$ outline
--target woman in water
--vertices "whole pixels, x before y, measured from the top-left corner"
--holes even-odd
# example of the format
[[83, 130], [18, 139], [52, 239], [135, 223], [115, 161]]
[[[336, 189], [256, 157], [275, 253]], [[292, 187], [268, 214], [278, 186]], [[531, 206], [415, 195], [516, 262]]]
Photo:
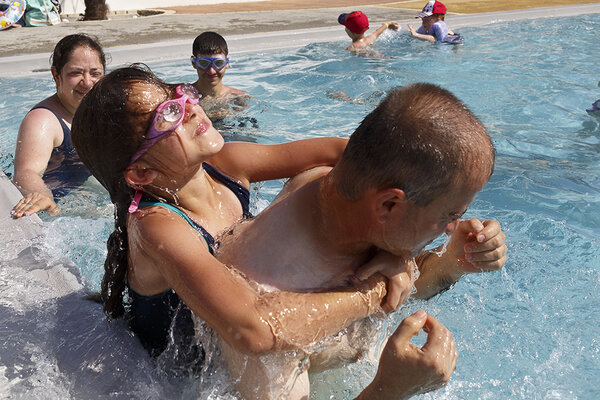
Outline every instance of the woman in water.
[[51, 71], [56, 87], [56, 93], [40, 102], [30, 110], [21, 123], [18, 134], [14, 162], [14, 182], [24, 196], [13, 208], [12, 214], [16, 219], [42, 210], [54, 215], [61, 211], [54, 198], [64, 195], [68, 190], [81, 184], [91, 175], [79, 159], [71, 143], [71, 124], [74, 114], [85, 95], [104, 74], [106, 61], [104, 51], [98, 42], [85, 34], [73, 34], [65, 37], [58, 42], [51, 57]]

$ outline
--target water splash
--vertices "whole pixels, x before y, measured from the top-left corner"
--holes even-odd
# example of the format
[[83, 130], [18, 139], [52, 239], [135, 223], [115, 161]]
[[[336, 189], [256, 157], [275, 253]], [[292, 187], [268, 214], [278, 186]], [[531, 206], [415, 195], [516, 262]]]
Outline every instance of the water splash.
[[445, 234], [446, 237], [445, 237], [444, 241], [440, 250], [436, 251], [433, 251], [432, 249], [431, 253], [435, 254], [439, 257], [440, 257], [444, 254], [451, 239], [451, 235]]

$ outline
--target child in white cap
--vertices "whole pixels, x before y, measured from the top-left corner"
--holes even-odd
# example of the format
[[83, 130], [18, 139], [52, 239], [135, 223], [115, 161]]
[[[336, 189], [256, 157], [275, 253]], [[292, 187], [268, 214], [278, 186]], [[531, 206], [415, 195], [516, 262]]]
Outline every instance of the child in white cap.
[[462, 43], [462, 38], [449, 29], [444, 20], [446, 12], [446, 6], [440, 2], [435, 0], [430, 0], [425, 6], [419, 14], [415, 18], [422, 18], [422, 25], [416, 30], [408, 23], [408, 27], [412, 36], [422, 40], [434, 42]]
[[346, 49], [354, 51], [364, 49], [375, 42], [375, 41], [385, 30], [389, 29], [398, 30], [399, 26], [396, 21], [389, 21], [384, 23], [374, 32], [366, 36], [364, 34], [369, 28], [369, 22], [367, 16], [360, 11], [352, 11], [354, 12], [340, 14], [338, 18], [338, 23], [345, 26], [347, 35], [351, 38], [352, 42]]

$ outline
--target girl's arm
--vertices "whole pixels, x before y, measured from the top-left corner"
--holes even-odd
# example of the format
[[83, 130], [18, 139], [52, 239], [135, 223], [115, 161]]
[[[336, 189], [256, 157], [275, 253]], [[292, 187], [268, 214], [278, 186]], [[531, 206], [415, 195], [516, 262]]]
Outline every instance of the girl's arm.
[[147, 214], [129, 225], [130, 248], [143, 248], [143, 256], [136, 259], [136, 263], [142, 262], [155, 266], [171, 287], [194, 313], [205, 321], [222, 336], [231, 346], [244, 353], [259, 354], [278, 349], [291, 349], [309, 345], [323, 338], [338, 332], [353, 322], [377, 311], [385, 294], [385, 282], [376, 278], [370, 281], [360, 289], [346, 288], [324, 293], [301, 293], [279, 292], [261, 294], [236, 272], [220, 262], [209, 253], [207, 246], [181, 218], [174, 218], [168, 214], [149, 211]]
[[226, 143], [222, 150], [208, 161], [229, 175], [237, 178], [247, 185], [252, 182], [292, 177], [308, 169], [318, 166], [334, 166], [342, 155], [348, 140], [347, 138], [328, 137], [307, 139], [272, 145], [236, 142]]
[[431, 251], [423, 251], [416, 259], [420, 274], [415, 284], [417, 291], [413, 297], [424, 299], [430, 298], [447, 289], [465, 275], [469, 273], [477, 273], [500, 270], [507, 260], [507, 247], [505, 243], [505, 235], [497, 221], [488, 219], [481, 221], [477, 219], [461, 220], [456, 231], [452, 235], [446, 251], [439, 255]]
[[14, 218], [44, 210], [52, 212], [58, 212], [58, 207], [54, 201], [52, 193], [42, 180], [42, 176], [48, 164], [53, 148], [59, 145], [62, 141], [62, 128], [56, 118], [50, 111], [42, 109], [31, 110], [24, 119], [19, 128], [15, 153], [13, 181], [25, 198], [14, 207], [13, 214]]

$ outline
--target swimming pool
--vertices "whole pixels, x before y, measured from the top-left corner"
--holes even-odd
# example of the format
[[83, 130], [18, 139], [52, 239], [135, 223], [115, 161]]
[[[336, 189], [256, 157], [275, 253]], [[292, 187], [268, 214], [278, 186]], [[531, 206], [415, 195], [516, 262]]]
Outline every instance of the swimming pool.
[[[315, 136], [348, 136], [387, 88], [422, 81], [439, 84], [455, 93], [478, 115], [489, 130], [497, 150], [496, 171], [465, 216], [498, 218], [507, 234], [510, 258], [502, 272], [467, 276], [451, 290], [429, 301], [407, 304], [389, 324], [422, 307], [445, 324], [453, 333], [461, 356], [454, 377], [446, 388], [421, 398], [430, 399], [597, 399], [600, 392], [593, 379], [600, 375], [600, 324], [598, 292], [600, 281], [600, 121], [584, 112], [600, 95], [598, 67], [600, 14], [568, 18], [538, 19], [459, 29], [466, 38], [464, 46], [433, 45], [386, 32], [375, 47], [381, 57], [357, 57], [343, 50], [345, 43], [318, 43], [298, 49], [234, 57], [225, 82], [249, 92], [255, 97], [248, 110], [223, 124], [226, 137], [270, 143]], [[106, 324], [99, 308], [70, 297], [47, 306], [42, 293], [30, 298], [24, 294], [37, 289], [8, 272], [13, 258], [0, 255], [1, 328], [4, 334], [0, 366], [0, 393], [1, 397], [66, 398], [112, 397], [121, 398], [197, 397], [198, 386], [205, 386], [200, 398], [218, 398], [219, 385], [164, 376], [147, 360], [120, 323]], [[112, 213], [92, 186], [66, 199], [73, 210], [60, 217], [46, 220], [47, 236], [35, 244], [58, 260], [65, 256], [73, 259], [82, 273], [86, 288], [98, 288], [106, 236], [112, 226]], [[13, 147], [19, 122], [29, 107], [53, 91], [51, 76], [0, 80], [2, 108], [16, 110], [0, 117], [0, 164], [10, 174]], [[314, 398], [350, 399], [374, 374], [375, 366], [366, 362], [315, 376]], [[186, 59], [150, 66], [168, 81], [191, 81], [195, 76]], [[262, 185], [256, 193], [255, 209], [262, 209], [282, 185], [278, 182]], [[338, 90], [364, 102], [347, 102], [333, 98]], [[47, 330], [53, 333], [48, 337], [38, 334]]]

